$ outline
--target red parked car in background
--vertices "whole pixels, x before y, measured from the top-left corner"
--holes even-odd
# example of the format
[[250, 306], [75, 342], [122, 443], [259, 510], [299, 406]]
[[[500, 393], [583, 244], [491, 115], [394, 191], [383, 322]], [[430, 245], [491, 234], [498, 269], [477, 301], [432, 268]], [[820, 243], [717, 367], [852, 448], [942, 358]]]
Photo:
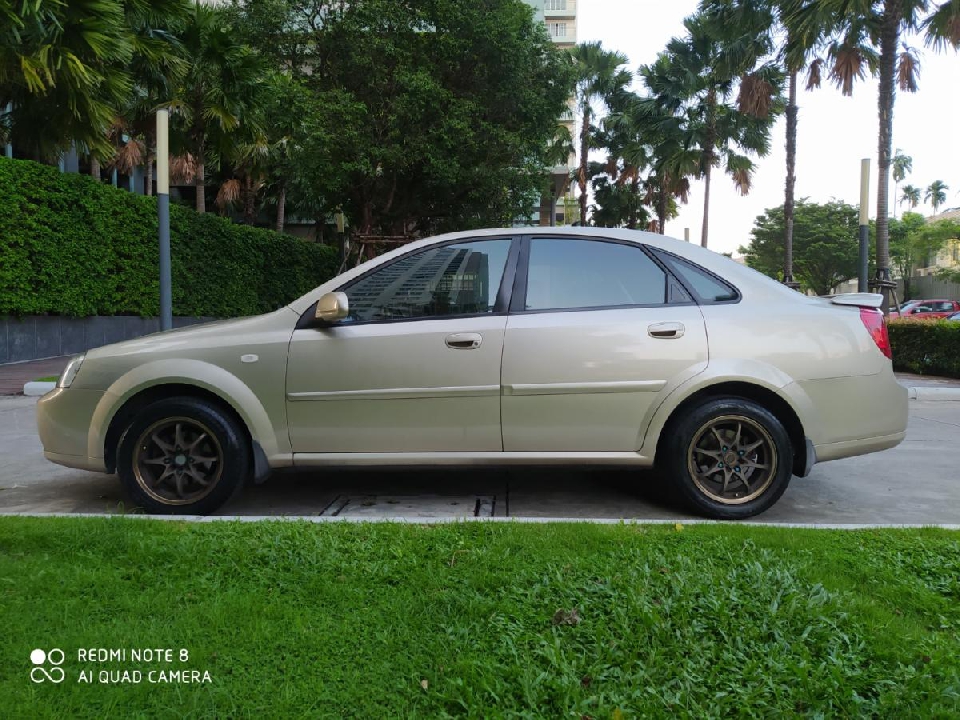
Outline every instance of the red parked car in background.
[[889, 313], [891, 318], [904, 318], [927, 319], [945, 318], [960, 311], [960, 301], [941, 299], [917, 300], [908, 302], [901, 306], [899, 310], [893, 310]]

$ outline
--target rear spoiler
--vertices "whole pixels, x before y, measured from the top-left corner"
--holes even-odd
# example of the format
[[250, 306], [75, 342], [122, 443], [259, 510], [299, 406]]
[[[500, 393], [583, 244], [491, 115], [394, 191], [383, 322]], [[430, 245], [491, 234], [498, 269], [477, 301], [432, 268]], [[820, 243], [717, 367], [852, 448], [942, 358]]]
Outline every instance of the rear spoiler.
[[834, 304], [849, 306], [865, 307], [878, 309], [882, 306], [883, 296], [877, 293], [845, 293], [826, 297]]

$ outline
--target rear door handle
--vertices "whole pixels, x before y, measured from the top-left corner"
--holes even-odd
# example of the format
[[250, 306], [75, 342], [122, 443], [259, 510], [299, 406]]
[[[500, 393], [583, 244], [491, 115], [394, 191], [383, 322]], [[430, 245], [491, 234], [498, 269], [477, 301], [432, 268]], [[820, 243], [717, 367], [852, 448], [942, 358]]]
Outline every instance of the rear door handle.
[[457, 333], [446, 336], [445, 343], [449, 348], [456, 349], [474, 349], [479, 347], [482, 342], [482, 335], [478, 333]]
[[677, 322], [665, 322], [648, 325], [648, 333], [651, 337], [659, 339], [673, 339], [683, 337], [685, 330], [684, 324]]

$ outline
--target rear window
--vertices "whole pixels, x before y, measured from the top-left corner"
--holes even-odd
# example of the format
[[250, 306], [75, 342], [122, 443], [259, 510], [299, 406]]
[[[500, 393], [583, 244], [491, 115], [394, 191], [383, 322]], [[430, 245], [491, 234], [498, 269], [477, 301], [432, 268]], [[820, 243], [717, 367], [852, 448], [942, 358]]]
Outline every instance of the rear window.
[[660, 252], [660, 256], [668, 266], [687, 286], [691, 288], [701, 303], [707, 303], [735, 301], [739, 299], [739, 292], [732, 286], [706, 270], [688, 261], [667, 253]]

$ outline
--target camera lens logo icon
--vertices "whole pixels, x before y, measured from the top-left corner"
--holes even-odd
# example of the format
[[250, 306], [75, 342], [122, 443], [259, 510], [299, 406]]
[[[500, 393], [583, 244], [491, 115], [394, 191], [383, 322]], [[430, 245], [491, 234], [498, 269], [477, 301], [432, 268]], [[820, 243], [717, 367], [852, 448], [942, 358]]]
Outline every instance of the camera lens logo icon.
[[[46, 652], [41, 649], [36, 649], [31, 652], [30, 659], [34, 666], [30, 672], [31, 680], [35, 683], [42, 683], [48, 681], [57, 684], [63, 681], [65, 677], [65, 671], [59, 666], [64, 662], [65, 656], [63, 651], [57, 647]], [[49, 670], [46, 664], [50, 665]]]

